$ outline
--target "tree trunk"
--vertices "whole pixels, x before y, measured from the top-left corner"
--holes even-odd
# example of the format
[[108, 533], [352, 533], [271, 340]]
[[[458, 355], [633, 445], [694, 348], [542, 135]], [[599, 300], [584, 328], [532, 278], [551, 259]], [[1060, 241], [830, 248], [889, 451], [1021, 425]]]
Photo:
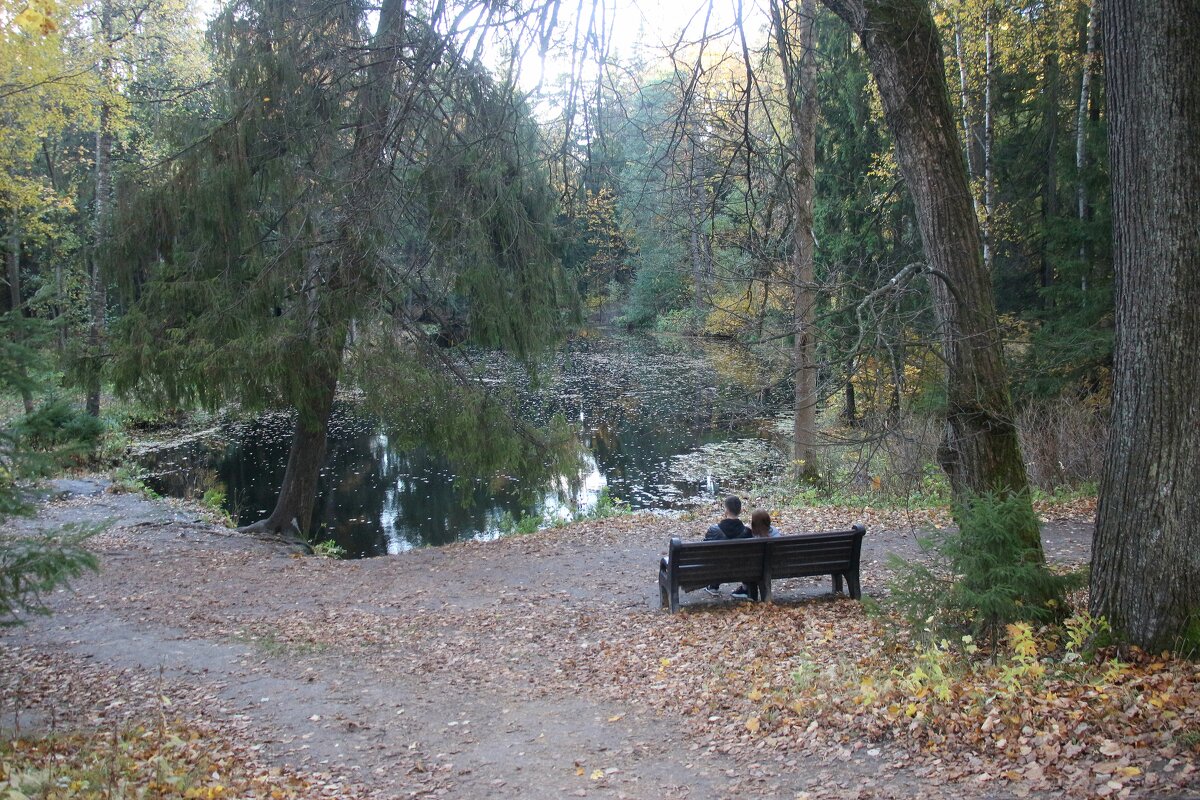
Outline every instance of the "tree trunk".
[[17, 215], [13, 213], [10, 219], [7, 254], [7, 281], [9, 292], [9, 310], [14, 313], [20, 313], [22, 305], [20, 287], [20, 234], [17, 219]]
[[324, 463], [330, 415], [336, 393], [341, 353], [338, 349], [338, 360], [320, 364], [311, 372], [308, 384], [311, 393], [304, 407], [298, 410], [285, 473], [275, 507], [267, 519], [239, 528], [244, 532], [260, 532], [280, 535], [287, 539], [306, 545], [312, 531], [312, 518], [318, 490], [320, 470]]
[[1153, 651], [1171, 648], [1194, 656], [1200, 648], [1200, 426], [1200, 405], [1195, 397], [1200, 378], [1200, 272], [1196, 258], [1200, 250], [1200, 204], [1196, 192], [1200, 180], [1200, 6], [1190, 0], [1106, 0], [1103, 38], [1108, 91], [1116, 301], [1112, 420], [1093, 544], [1091, 612], [1107, 617], [1119, 639]]
[[[20, 266], [21, 246], [20, 229], [18, 217], [15, 211], [11, 216], [7, 257], [7, 280], [9, 288], [9, 301], [11, 313], [15, 316], [23, 316], [24, 312], [20, 286]], [[19, 368], [20, 372], [20, 391], [24, 410], [27, 415], [34, 411], [33, 395], [25, 375], [23, 368]], [[19, 327], [14, 333], [15, 336], [21, 336]]]
[[[957, 499], [988, 491], [1006, 495], [1028, 493], [1028, 480], [1014, 422], [991, 279], [983, 265], [980, 234], [944, 76], [941, 44], [926, 0], [822, 0], [859, 34], [878, 85], [887, 122], [894, 136], [900, 166], [916, 206], [946, 370], [947, 419], [939, 457]], [[1022, 532], [1028, 545], [1040, 549], [1040, 539], [1035, 525]]]
[[1054, 277], [1051, 254], [1048, 250], [1049, 231], [1059, 214], [1058, 185], [1057, 180], [1059, 85], [1060, 74], [1058, 53], [1052, 52], [1045, 56], [1043, 65], [1044, 79], [1043, 100], [1044, 108], [1043, 125], [1046, 131], [1046, 144], [1044, 158], [1044, 177], [1041, 206], [1043, 223], [1042, 244], [1040, 250], [1040, 285], [1044, 289], [1052, 285]]
[[993, 8], [989, 5], [984, 13], [985, 60], [983, 113], [984, 117], [983, 136], [983, 190], [981, 228], [984, 267], [990, 276], [994, 269], [993, 221], [994, 211], [994, 125], [993, 102], [994, 64], [993, 39]]
[[1090, 271], [1088, 241], [1089, 237], [1085, 234], [1083, 227], [1089, 215], [1089, 203], [1086, 183], [1085, 168], [1087, 164], [1087, 129], [1088, 111], [1090, 103], [1093, 66], [1097, 49], [1096, 30], [1097, 0], [1090, 1], [1084, 37], [1085, 41], [1085, 51], [1080, 82], [1081, 87], [1079, 102], [1076, 111], [1076, 145], [1075, 150], [1077, 218], [1079, 225], [1080, 242], [1078, 256], [1083, 265], [1082, 289], [1086, 294], [1088, 277]]
[[107, 301], [106, 287], [101, 268], [103, 250], [107, 245], [112, 208], [111, 169], [111, 155], [113, 143], [112, 109], [106, 93], [111, 90], [111, 59], [107, 51], [112, 42], [112, 0], [104, 0], [101, 12], [101, 42], [106, 51], [99, 67], [106, 95], [101, 99], [98, 127], [96, 135], [95, 174], [95, 200], [93, 226], [93, 244], [90, 261], [89, 292], [89, 323], [87, 339], [88, 362], [85, 411], [96, 418], [100, 412], [101, 375]]
[[[813, 480], [818, 474], [816, 409], [818, 400], [817, 387], [815, 312], [816, 297], [814, 264], [813, 207], [815, 188], [815, 140], [817, 107], [816, 86], [815, 20], [816, 0], [804, 0], [798, 13], [789, 9], [783, 0], [771, 0], [772, 24], [785, 81], [792, 137], [792, 185], [794, 316], [793, 368], [795, 379], [793, 433], [793, 464], [797, 480]], [[792, 15], [798, 15], [799, 61], [793, 55], [795, 45], [791, 21]]]
[[705, 203], [702, 171], [697, 165], [699, 145], [693, 139], [690, 143], [690, 150], [688, 162], [687, 211], [689, 232], [689, 254], [692, 264], [693, 286], [693, 328], [691, 332], [698, 335], [703, 333], [708, 301], [707, 280], [708, 266], [705, 262], [705, 251], [701, 226], [701, 211]]
[[[328, 274], [324, 283], [314, 279], [303, 301], [310, 345], [305, 397], [297, 401], [297, 418], [284, 479], [276, 505], [269, 517], [242, 529], [292, 536], [304, 543], [311, 536], [320, 469], [324, 460], [330, 416], [342, 368], [343, 354], [353, 317], [353, 306], [360, 299], [362, 275], [371, 258], [372, 216], [378, 213], [378, 201], [391, 174], [386, 146], [390, 99], [400, 72], [404, 23], [403, 0], [385, 0], [381, 7], [378, 26], [373, 43], [367, 81], [358, 94], [359, 105], [343, 198], [335, 222], [335, 257], [323, 265]], [[440, 54], [430, 53], [436, 61]]]
[[965, 51], [962, 39], [962, 22], [956, 17], [954, 26], [955, 38], [955, 52], [959, 75], [959, 91], [961, 119], [969, 184], [977, 179], [980, 173], [979, 165], [982, 160], [982, 151], [981, 138], [977, 132], [978, 124], [971, 108], [967, 66], [965, 62]]

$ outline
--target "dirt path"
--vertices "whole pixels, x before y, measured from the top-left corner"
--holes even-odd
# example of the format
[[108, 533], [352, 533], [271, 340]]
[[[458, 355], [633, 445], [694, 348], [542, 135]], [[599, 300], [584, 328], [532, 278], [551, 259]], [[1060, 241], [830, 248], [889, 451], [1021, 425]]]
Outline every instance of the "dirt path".
[[[703, 523], [642, 517], [593, 522], [493, 543], [470, 543], [353, 563], [297, 557], [278, 547], [210, 525], [185, 507], [128, 495], [93, 493], [100, 487], [83, 483], [73, 487], [83, 495], [49, 503], [26, 529], [113, 518], [113, 526], [94, 540], [104, 568], [54, 598], [55, 615], [0, 637], [8, 666], [91, 676], [94, 709], [121, 707], [122, 688], [154, 684], [179, 707], [206, 716], [270, 762], [323, 775], [332, 795], [356, 792], [377, 797], [548, 798], [932, 797], [1003, 796], [953, 785], [935, 785], [897, 749], [860, 743], [833, 749], [748, 739], [732, 712], [661, 707], [622, 690], [623, 674], [613, 671], [645, 649], [647, 659], [668, 664], [653, 651], [654, 631], [667, 620], [658, 607], [654, 566], [670, 535], [694, 536]], [[877, 566], [888, 552], [912, 552], [914, 533], [893, 520], [890, 528], [873, 519], [865, 548], [865, 592], [883, 592]], [[1046, 527], [1049, 556], [1075, 562], [1086, 558], [1090, 525], [1062, 520]], [[46, 725], [48, 713], [70, 719], [72, 708], [48, 709], [26, 701], [14, 690], [0, 702], [0, 727]], [[775, 590], [782, 604], [823, 603], [825, 582], [795, 580]], [[685, 599], [702, 613], [722, 614], [734, 603], [691, 594]], [[782, 520], [787, 530], [817, 522], [798, 513]], [[731, 653], [727, 666], [736, 672], [741, 654]]]

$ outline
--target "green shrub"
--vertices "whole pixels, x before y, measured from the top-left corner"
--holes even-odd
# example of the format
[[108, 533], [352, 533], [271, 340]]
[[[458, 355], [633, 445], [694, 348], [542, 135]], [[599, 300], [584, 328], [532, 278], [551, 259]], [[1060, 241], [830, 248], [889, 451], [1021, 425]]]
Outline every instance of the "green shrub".
[[510, 512], [506, 510], [501, 513], [497, 521], [497, 527], [501, 535], [507, 536], [514, 534], [526, 535], [538, 532], [544, 520], [540, 515], [530, 514], [517, 518]]
[[651, 246], [643, 244], [636, 265], [636, 275], [628, 293], [623, 315], [618, 319], [618, 323], [630, 328], [645, 328], [653, 326], [661, 316], [688, 303], [688, 282], [685, 272], [679, 268], [680, 254], [675, 246], [659, 244]]
[[906, 562], [893, 556], [891, 563], [897, 574], [892, 583], [892, 599], [917, 630], [936, 638], [950, 631], [969, 630], [996, 645], [1008, 623], [1020, 621], [1047, 623], [1061, 616], [1065, 611], [1064, 593], [1082, 583], [1082, 575], [1059, 575], [1049, 571], [1039, 550], [1028, 545], [1025, 536], [1030, 529], [1039, 527], [1026, 495], [1004, 497], [985, 493], [955, 506], [955, 516], [960, 525], [959, 531], [940, 531], [922, 542], [932, 556], [931, 563]]
[[607, 486], [601, 489], [597, 497], [596, 506], [589, 512], [581, 516], [585, 519], [602, 519], [629, 513], [631, 509], [629, 503], [614, 496]]
[[209, 509], [220, 513], [224, 513], [224, 508], [227, 497], [226, 491], [223, 484], [206, 490], [203, 495], [202, 500], [202, 504]]
[[67, 399], [59, 397], [51, 397], [34, 411], [18, 420], [14, 427], [14, 431], [24, 445], [30, 448], [45, 451], [56, 450], [68, 455], [94, 452], [104, 432], [103, 422], [78, 408]]
[[[72, 454], [83, 448], [94, 448], [103, 426], [61, 399], [51, 399], [35, 412], [23, 417], [11, 427], [0, 428], [0, 527], [13, 515], [29, 515], [33, 512], [22, 481], [49, 473], [58, 457]], [[25, 614], [48, 612], [41, 597], [83, 572], [97, 569], [97, 559], [83, 547], [83, 541], [104, 527], [66, 527], [56, 532], [23, 536], [0, 529], [0, 627], [21, 624]], [[40, 387], [30, 376], [42, 371], [41, 355], [34, 346], [46, 328], [14, 311], [0, 316], [0, 393], [17, 392], [30, 396]]]
[[534, 515], [524, 515], [516, 524], [514, 531], [518, 534], [530, 534], [535, 533], [539, 530], [542, 520], [540, 516]]
[[115, 493], [123, 493], [140, 494], [150, 499], [156, 499], [159, 495], [146, 483], [149, 473], [139, 465], [131, 463], [116, 468], [111, 474], [112, 482], [111, 490]]
[[322, 557], [336, 559], [341, 559], [345, 557], [347, 551], [341, 546], [334, 541], [330, 540], [317, 542], [312, 545], [313, 554]]

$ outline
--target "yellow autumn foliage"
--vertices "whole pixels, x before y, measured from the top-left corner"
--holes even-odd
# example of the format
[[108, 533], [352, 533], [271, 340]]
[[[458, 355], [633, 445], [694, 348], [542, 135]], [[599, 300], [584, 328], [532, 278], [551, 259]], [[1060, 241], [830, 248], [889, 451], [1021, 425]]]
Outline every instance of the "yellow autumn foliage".
[[6, 216], [17, 215], [27, 233], [34, 232], [45, 212], [70, 201], [58, 193], [32, 167], [45, 142], [56, 138], [71, 125], [84, 131], [94, 127], [98, 112], [98, 99], [104, 94], [95, 70], [97, 52], [78, 2], [46, 0], [0, 0], [0, 90], [5, 112], [0, 118], [0, 208]]

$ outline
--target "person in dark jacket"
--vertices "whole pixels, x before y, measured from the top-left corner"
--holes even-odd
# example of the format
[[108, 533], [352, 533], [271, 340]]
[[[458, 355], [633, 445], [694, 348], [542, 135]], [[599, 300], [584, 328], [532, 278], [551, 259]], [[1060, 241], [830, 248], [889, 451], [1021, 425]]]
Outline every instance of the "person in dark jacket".
[[[752, 536], [752, 531], [741, 522], [740, 515], [743, 506], [739, 497], [729, 495], [724, 502], [725, 513], [723, 518], [716, 524], [709, 527], [704, 537], [705, 541], [747, 538]], [[704, 587], [710, 595], [720, 595], [720, 583]]]

